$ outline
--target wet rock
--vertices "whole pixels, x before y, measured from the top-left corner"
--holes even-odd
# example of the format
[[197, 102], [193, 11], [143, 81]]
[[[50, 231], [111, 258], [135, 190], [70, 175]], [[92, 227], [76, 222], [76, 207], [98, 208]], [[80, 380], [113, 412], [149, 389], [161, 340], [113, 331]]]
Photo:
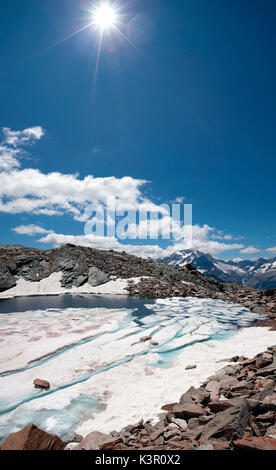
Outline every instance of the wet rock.
[[66, 444], [58, 436], [49, 434], [32, 424], [15, 433], [11, 434], [3, 443], [0, 450], [63, 450]]
[[40, 378], [38, 378], [34, 380], [33, 383], [35, 387], [45, 389], [49, 389], [50, 387], [50, 383], [48, 381], [39, 379]]
[[193, 364], [191, 365], [189, 365], [185, 367], [185, 370], [189, 370], [194, 369], [198, 366]]

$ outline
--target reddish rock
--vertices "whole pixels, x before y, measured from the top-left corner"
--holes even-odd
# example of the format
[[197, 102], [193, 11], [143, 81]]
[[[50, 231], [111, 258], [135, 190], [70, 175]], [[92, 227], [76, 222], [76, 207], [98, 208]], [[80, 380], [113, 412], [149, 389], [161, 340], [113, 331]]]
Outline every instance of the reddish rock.
[[246, 450], [276, 450], [276, 439], [265, 437], [250, 437], [245, 439], [241, 439], [234, 441], [234, 444], [236, 448]]
[[38, 378], [34, 380], [33, 383], [35, 386], [36, 387], [42, 388], [45, 389], [49, 389], [50, 387], [50, 383], [48, 381], [39, 379], [40, 378]]
[[210, 442], [212, 442], [214, 450], [229, 450], [230, 446], [230, 442], [219, 440], [213, 440]]
[[179, 404], [177, 403], [171, 403], [173, 404], [169, 404], [163, 405], [161, 409], [165, 411], [171, 412], [176, 404], [177, 405]]
[[213, 402], [218, 401], [220, 396], [219, 392], [220, 392], [221, 385], [219, 382], [211, 380], [206, 386], [206, 389], [209, 393], [210, 391], [210, 400]]
[[256, 371], [257, 369], [257, 367], [253, 365], [249, 365], [245, 367], [244, 370], [245, 371]]
[[211, 438], [219, 437], [223, 435], [226, 438], [230, 440], [234, 435], [237, 437], [242, 437], [244, 433], [249, 422], [250, 416], [250, 411], [249, 406], [245, 399], [242, 404], [238, 406], [234, 406], [229, 408], [224, 411], [217, 413], [214, 418], [205, 425], [201, 437], [201, 441], [207, 441]]
[[178, 418], [188, 419], [191, 418], [197, 418], [202, 415], [206, 414], [206, 413], [203, 407], [199, 405], [186, 403], [188, 404], [178, 405], [174, 406], [172, 411], [175, 417]]
[[100, 450], [112, 450], [116, 449], [116, 445], [122, 442], [122, 438], [116, 437], [117, 438], [113, 438], [111, 437], [100, 444], [99, 447]]
[[154, 442], [157, 439], [164, 433], [165, 429], [163, 426], [162, 428], [160, 428], [153, 432], [150, 436], [150, 440]]
[[7, 437], [1, 447], [1, 450], [63, 450], [66, 444], [58, 436], [49, 434], [32, 424], [15, 433], [14, 433]]
[[146, 342], [150, 340], [151, 340], [151, 336], [144, 336], [140, 338], [140, 342]]
[[258, 421], [271, 422], [275, 422], [276, 420], [276, 416], [275, 412], [271, 411], [269, 411], [264, 414], [260, 415], [259, 415], [255, 418], [257, 422]]
[[257, 367], [262, 368], [270, 365], [273, 361], [273, 356], [272, 354], [264, 353], [262, 355], [256, 359], [256, 363]]
[[89, 434], [76, 446], [74, 450], [100, 450], [100, 446], [105, 442], [109, 441], [112, 438], [107, 434], [105, 434], [100, 432], [94, 431]]
[[225, 410], [232, 406], [228, 401], [217, 401], [215, 402], [210, 402], [209, 401], [208, 406], [212, 412], [217, 413]]
[[169, 442], [169, 447], [167, 447], [173, 449], [186, 450], [194, 450], [194, 449], [193, 445], [190, 442], [183, 440], [179, 441], [177, 441]]

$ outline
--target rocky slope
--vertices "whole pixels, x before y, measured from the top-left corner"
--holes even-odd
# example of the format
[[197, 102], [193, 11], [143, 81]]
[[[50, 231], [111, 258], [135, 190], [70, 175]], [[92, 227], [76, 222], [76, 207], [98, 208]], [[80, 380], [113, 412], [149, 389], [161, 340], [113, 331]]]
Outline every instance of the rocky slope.
[[[194, 296], [202, 298], [206, 297], [239, 303], [255, 312], [267, 314], [270, 319], [268, 324], [275, 325], [276, 313], [276, 289], [264, 291], [242, 286], [238, 284], [231, 284], [221, 283], [201, 273], [189, 263], [184, 266], [172, 266], [165, 263], [148, 260], [130, 255], [124, 252], [106, 251], [72, 245], [68, 244], [59, 248], [50, 250], [41, 250], [14, 245], [0, 245], [0, 292], [4, 292], [15, 286], [19, 278], [34, 282], [47, 278], [53, 273], [62, 272], [61, 286], [67, 288], [74, 286], [80, 287], [86, 283], [96, 286], [106, 283], [111, 279], [124, 279], [129, 280], [127, 289], [130, 295], [134, 295], [153, 298], [180, 297]], [[140, 278], [139, 282], [134, 283], [130, 278]]]
[[267, 289], [276, 288], [276, 257], [269, 259], [260, 258], [256, 260], [226, 261], [216, 258], [209, 254], [204, 253], [200, 251], [182, 250], [172, 254], [168, 257], [159, 260], [171, 265], [178, 266], [184, 266], [188, 263], [190, 263], [202, 273], [219, 281], [225, 283], [229, 283], [234, 282], [260, 289]]
[[75, 436], [74, 441], [68, 443], [62, 442], [56, 435], [51, 436], [33, 425], [28, 426], [20, 431], [10, 435], [2, 445], [1, 450], [100, 450], [104, 451], [113, 450], [171, 450], [180, 451], [193, 450], [276, 450], [276, 346], [271, 346], [264, 352], [251, 359], [237, 356], [225, 360], [228, 364], [217, 372], [214, 376], [210, 377], [196, 390], [193, 386], [181, 396], [179, 402], [162, 405], [163, 412], [159, 416], [159, 421], [155, 424], [150, 421], [142, 421], [124, 428], [120, 431], [113, 431], [109, 434], [93, 431], [85, 437]]
[[241, 357], [234, 357], [224, 361], [234, 363], [224, 367], [211, 377], [198, 389], [192, 387], [180, 397], [179, 403], [166, 404], [161, 408], [166, 412], [159, 414], [159, 422], [154, 425], [150, 422], [140, 422], [126, 427], [119, 432], [114, 431], [109, 435], [96, 432], [92, 432], [78, 443], [67, 447], [67, 449], [82, 450], [127, 450], [131, 449], [148, 450], [270, 450], [276, 450], [276, 346], [271, 346], [268, 350], [252, 359]]

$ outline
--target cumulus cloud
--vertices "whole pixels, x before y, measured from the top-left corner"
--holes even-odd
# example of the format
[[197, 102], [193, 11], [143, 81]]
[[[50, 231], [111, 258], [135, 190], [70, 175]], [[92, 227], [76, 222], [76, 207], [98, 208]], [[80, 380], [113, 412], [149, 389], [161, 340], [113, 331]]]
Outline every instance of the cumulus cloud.
[[49, 234], [54, 232], [51, 230], [47, 230], [40, 226], [32, 224], [28, 224], [30, 225], [21, 225], [12, 229], [12, 231], [22, 235], [26, 235], [33, 236], [39, 234]]
[[260, 252], [261, 251], [257, 248], [253, 246], [250, 246], [245, 248], [239, 251], [242, 253], [247, 254], [252, 254]]
[[20, 145], [23, 145], [30, 142], [41, 139], [44, 134], [44, 129], [40, 126], [36, 126], [31, 128], [27, 128], [21, 131], [13, 131], [9, 128], [5, 127], [2, 130], [3, 134], [5, 138], [3, 142], [4, 144], [9, 145], [16, 147]]
[[69, 213], [77, 220], [81, 217], [87, 204], [94, 204], [96, 210], [100, 204], [106, 204], [108, 198], [116, 198], [118, 210], [140, 210], [147, 211], [156, 210], [159, 208], [150, 201], [143, 197], [140, 189], [146, 182], [142, 180], [136, 180], [130, 177], [114, 178], [116, 177], [94, 178], [91, 174], [81, 180], [77, 175], [70, 174], [54, 173], [45, 174], [35, 169], [24, 169], [1, 173], [0, 202], [0, 211], [8, 213], [17, 214], [25, 212], [29, 213], [38, 214], [45, 213], [45, 209], [49, 211], [54, 215]]
[[52, 245], [55, 247], [63, 245], [68, 243], [80, 246], [86, 246], [99, 249], [108, 250], [124, 251], [128, 253], [147, 258], [149, 257], [156, 258], [167, 256], [172, 250], [166, 250], [157, 245], [140, 245], [122, 244], [114, 237], [108, 237], [90, 234], [91, 235], [70, 235], [51, 233], [40, 239], [39, 242]]
[[0, 171], [8, 171], [12, 169], [20, 167], [20, 158], [26, 155], [25, 151], [21, 147], [27, 144], [31, 144], [37, 140], [41, 139], [45, 132], [41, 126], [35, 126], [37, 127], [28, 128], [24, 130], [20, 131], [13, 131], [5, 126], [2, 131], [4, 138], [0, 145]]
[[[127, 228], [128, 236], [134, 239], [138, 235], [141, 239], [164, 237], [169, 239], [169, 248], [161, 248], [158, 241], [147, 244], [136, 246], [134, 240], [130, 244], [119, 242], [118, 237], [108, 236], [102, 237], [87, 233], [83, 235], [69, 235], [59, 234], [38, 225], [22, 225], [13, 229], [18, 234], [34, 236], [40, 234], [45, 236], [40, 239], [41, 243], [51, 244], [55, 246], [67, 243], [83, 244], [99, 248], [114, 249], [131, 252], [142, 256], [161, 257], [176, 250], [187, 249], [195, 249], [214, 254], [229, 250], [245, 248], [241, 244], [229, 243], [233, 237], [229, 235], [222, 235], [222, 231], [218, 231], [207, 225], [184, 225], [172, 216], [169, 206], [165, 204], [156, 204], [145, 196], [144, 188], [147, 181], [126, 176], [121, 178], [112, 177], [95, 177], [91, 175], [81, 178], [76, 174], [64, 174], [60, 172], [44, 173], [37, 169], [31, 168], [22, 169], [20, 160], [24, 153], [24, 147], [42, 138], [45, 133], [42, 127], [38, 126], [20, 131], [14, 131], [6, 127], [2, 129], [4, 138], [0, 145], [0, 212], [11, 214], [20, 214], [56, 216], [68, 216], [81, 223], [86, 223], [91, 217], [90, 206], [101, 215], [108, 200], [116, 201], [116, 209], [122, 212], [127, 211], [135, 211], [145, 215], [149, 212], [154, 216], [149, 220], [140, 219], [129, 224]], [[183, 203], [184, 197], [178, 197], [174, 202]], [[108, 227], [113, 221], [111, 216], [107, 222]], [[162, 222], [158, 219], [162, 214]]]
[[276, 256], [276, 245], [275, 247], [267, 248], [266, 251], [267, 252], [271, 254], [275, 254]]
[[176, 243], [172, 243], [166, 248], [160, 247], [157, 243], [138, 245], [125, 243], [121, 243], [116, 237], [109, 237], [96, 235], [92, 233], [85, 235], [68, 235], [52, 232], [39, 240], [39, 242], [56, 246], [60, 246], [67, 243], [95, 248], [110, 250], [125, 251], [132, 254], [146, 258], [150, 257], [154, 259], [168, 256], [174, 252], [186, 249], [200, 250], [201, 251], [213, 254], [217, 254], [224, 251], [242, 248], [243, 245], [233, 244], [225, 244], [213, 241], [208, 238], [209, 234], [213, 229], [207, 226], [201, 227], [198, 225], [191, 227], [185, 227], [184, 230], [192, 230], [193, 236], [192, 243], [189, 242], [190, 238], [185, 239], [185, 235], [182, 233], [183, 239]]

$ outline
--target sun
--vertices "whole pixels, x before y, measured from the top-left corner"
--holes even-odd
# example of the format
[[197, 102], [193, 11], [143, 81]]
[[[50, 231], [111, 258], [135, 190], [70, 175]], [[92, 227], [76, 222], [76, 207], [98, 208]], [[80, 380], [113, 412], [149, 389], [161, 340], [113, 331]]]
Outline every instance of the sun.
[[95, 10], [94, 15], [94, 23], [102, 30], [108, 29], [109, 28], [115, 25], [117, 17], [115, 10], [113, 7], [107, 4], [105, 4], [100, 6]]

